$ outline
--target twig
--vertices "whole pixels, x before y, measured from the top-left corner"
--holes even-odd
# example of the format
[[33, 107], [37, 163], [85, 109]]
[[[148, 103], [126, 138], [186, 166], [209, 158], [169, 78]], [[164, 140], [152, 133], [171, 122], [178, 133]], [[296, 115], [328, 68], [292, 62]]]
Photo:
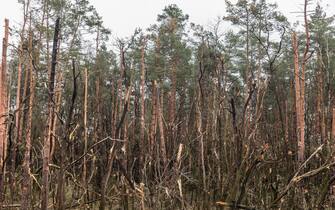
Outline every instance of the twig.
[[235, 208], [249, 210], [256, 210], [256, 208], [247, 206], [245, 205], [232, 203], [222, 202], [223, 201], [219, 201], [215, 203], [217, 204], [215, 205], [221, 206]]
[[20, 208], [21, 206], [21, 204], [6, 204], [1, 206], [4, 208]]
[[[78, 203], [71, 205], [65, 208], [66, 209], [70, 209], [75, 208], [84, 204]], [[95, 199], [90, 201], [85, 202], [84, 205], [90, 204], [95, 202], [100, 201], [100, 198]]]
[[108, 136], [108, 137], [105, 138], [97, 142], [90, 146], [87, 150], [87, 152], [86, 152], [77, 159], [75, 160], [65, 167], [66, 169], [70, 167], [74, 164], [81, 160], [84, 157], [88, 154], [91, 149], [100, 144], [108, 140], [112, 141], [123, 142], [124, 142], [124, 140], [118, 139], [114, 139]]
[[[323, 148], [324, 144], [321, 145], [321, 146], [316, 149], [304, 163], [300, 165], [300, 166], [293, 177], [291, 179], [284, 189], [272, 203], [270, 206], [271, 209], [280, 199], [286, 195], [291, 187], [296, 183], [297, 183], [303, 179], [303, 178], [310, 177], [310, 176], [318, 174], [319, 172], [326, 168], [325, 166], [306, 173], [300, 176], [297, 175], [300, 173], [300, 172], [313, 157]], [[332, 163], [332, 165], [335, 165], [335, 163]], [[329, 165], [328, 167], [330, 167]], [[320, 170], [321, 168], [322, 170]]]

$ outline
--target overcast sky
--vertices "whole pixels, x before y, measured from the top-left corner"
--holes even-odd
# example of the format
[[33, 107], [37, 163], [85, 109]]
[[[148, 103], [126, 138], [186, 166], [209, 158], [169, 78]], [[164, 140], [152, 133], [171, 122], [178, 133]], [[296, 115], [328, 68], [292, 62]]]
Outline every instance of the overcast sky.
[[[96, 8], [98, 12], [103, 18], [104, 23], [107, 28], [111, 29], [114, 35], [122, 37], [131, 35], [136, 27], [147, 28], [151, 24], [155, 23], [157, 15], [161, 13], [162, 9], [169, 4], [177, 4], [184, 12], [190, 16], [190, 21], [199, 24], [205, 25], [216, 18], [217, 16], [225, 14], [225, 0], [90, 0], [91, 4]], [[17, 0], [1, 0], [0, 15], [0, 22], [2, 26], [4, 25], [4, 17], [9, 18], [11, 24], [16, 24], [21, 22], [21, 7], [17, 2]], [[268, 2], [277, 2], [280, 10], [289, 18], [290, 22], [298, 20], [302, 21], [302, 17], [296, 17], [299, 15], [293, 12], [303, 11], [303, 0], [268, 0]], [[326, 8], [328, 15], [335, 15], [335, 0], [321, 0], [322, 5]], [[3, 37], [3, 27], [0, 26], [0, 37]], [[315, 3], [320, 0], [310, 0]], [[314, 6], [310, 6], [310, 9], [314, 9]], [[232, 0], [233, 2], [237, 0]]]

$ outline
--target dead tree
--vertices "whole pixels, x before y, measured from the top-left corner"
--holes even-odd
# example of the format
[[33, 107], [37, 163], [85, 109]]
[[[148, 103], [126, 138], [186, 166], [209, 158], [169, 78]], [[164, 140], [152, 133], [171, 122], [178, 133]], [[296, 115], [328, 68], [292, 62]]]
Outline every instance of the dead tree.
[[[87, 118], [87, 114], [88, 92], [88, 72], [87, 68], [85, 68], [85, 72], [84, 87], [84, 124], [84, 154], [88, 153], [87, 152], [88, 142], [88, 135]], [[88, 187], [87, 184], [87, 160], [86, 156], [84, 156], [83, 163], [83, 176], [82, 174], [83, 183], [86, 189]]]
[[49, 77], [48, 92], [49, 96], [48, 101], [48, 122], [46, 130], [46, 134], [44, 139], [43, 150], [43, 161], [42, 182], [41, 208], [44, 210], [48, 209], [48, 204], [49, 182], [49, 173], [50, 151], [50, 144], [52, 136], [52, 131], [54, 119], [55, 112], [54, 107], [54, 96], [55, 80], [57, 60], [58, 47], [60, 27], [60, 18], [57, 18], [55, 25], [52, 54], [51, 67]]
[[21, 208], [22, 210], [27, 209], [27, 210], [31, 208], [30, 200], [31, 194], [31, 183], [30, 160], [31, 147], [32, 125], [32, 119], [33, 107], [35, 92], [35, 76], [33, 70], [33, 63], [32, 59], [33, 55], [32, 38], [33, 37], [32, 32], [30, 32], [29, 37], [29, 71], [30, 85], [29, 90], [30, 92], [29, 97], [29, 101], [27, 121], [27, 125], [25, 131], [26, 138], [25, 145], [25, 150], [23, 164], [23, 176], [24, 178], [22, 184], [22, 193]]
[[152, 80], [152, 103], [151, 120], [149, 133], [150, 149], [150, 157], [153, 157], [154, 153], [155, 139], [157, 131], [157, 83], [155, 79], [153, 82]]
[[310, 57], [309, 54], [310, 40], [309, 25], [307, 16], [307, 12], [308, 0], [305, 0], [304, 7], [304, 20], [305, 30], [306, 40], [303, 57], [302, 59], [301, 70], [301, 81], [300, 88], [301, 86], [300, 99], [300, 104], [301, 108], [300, 109], [301, 111], [299, 120], [301, 129], [300, 132], [301, 139], [300, 140], [300, 147], [299, 145], [300, 150], [298, 154], [298, 159], [301, 163], [304, 159], [305, 141], [305, 89], [305, 71], [307, 62]]
[[309, 49], [310, 47], [310, 36], [308, 23], [307, 12], [308, 0], [305, 0], [304, 7], [304, 17], [306, 41], [301, 66], [301, 73], [299, 70], [299, 56], [297, 38], [296, 33], [293, 33], [292, 42], [293, 40], [294, 62], [295, 76], [296, 102], [297, 124], [298, 148], [298, 160], [300, 163], [304, 161], [305, 149], [305, 74], [306, 66], [307, 62], [310, 57]]
[[299, 162], [304, 160], [304, 155], [304, 113], [302, 109], [303, 105], [300, 105], [305, 102], [301, 100], [304, 99], [301, 97], [302, 93], [301, 86], [301, 77], [299, 67], [299, 54], [298, 49], [297, 36], [295, 32], [293, 32], [292, 37], [292, 43], [294, 55], [294, 72], [295, 90], [296, 118], [296, 123], [297, 123], [296, 127], [297, 131], [298, 147], [298, 158]]
[[15, 135], [13, 139], [13, 144], [11, 150], [12, 154], [11, 155], [11, 168], [10, 185], [12, 186], [11, 191], [12, 191], [11, 196], [14, 197], [15, 189], [15, 176], [16, 162], [16, 158], [17, 146], [20, 141], [21, 143], [22, 135], [18, 135], [23, 133], [21, 131], [22, 127], [20, 126], [21, 112], [22, 108], [21, 99], [22, 101], [21, 89], [22, 83], [21, 85], [22, 76], [23, 54], [23, 44], [24, 40], [25, 28], [27, 20], [27, 16], [30, 2], [29, 0], [26, 2], [24, 2], [23, 26], [20, 32], [20, 40], [18, 52], [18, 61], [17, 80], [16, 101], [16, 102], [15, 106], [17, 110], [15, 114]]
[[158, 117], [157, 115], [158, 120], [158, 124], [160, 136], [160, 155], [163, 161], [164, 167], [166, 166], [168, 159], [167, 161], [166, 149], [166, 145], [164, 131], [163, 113], [163, 106], [162, 108], [163, 100], [163, 94], [158, 91], [157, 92], [157, 111]]
[[72, 64], [72, 75], [73, 79], [72, 84], [72, 95], [65, 123], [65, 128], [63, 134], [62, 139], [60, 142], [60, 168], [58, 178], [58, 182], [57, 201], [58, 209], [65, 209], [65, 166], [64, 164], [66, 157], [65, 151], [67, 147], [67, 144], [71, 141], [69, 140], [71, 133], [71, 127], [72, 121], [75, 105], [75, 103], [77, 95], [77, 78], [75, 66], [75, 62], [73, 59]]
[[145, 145], [145, 47], [146, 41], [144, 37], [142, 41], [141, 54], [141, 66], [140, 85], [140, 140], [139, 145], [143, 145], [138, 149], [140, 150], [139, 159], [139, 164], [142, 168], [142, 165], [144, 157], [144, 150], [143, 146]]
[[5, 35], [3, 39], [2, 54], [2, 59], [0, 75], [0, 130], [0, 208], [2, 208], [2, 204], [4, 197], [3, 192], [4, 188], [5, 172], [5, 156], [7, 136], [7, 127], [6, 122], [8, 112], [7, 89], [7, 49], [8, 45], [9, 29], [9, 20], [5, 18]]

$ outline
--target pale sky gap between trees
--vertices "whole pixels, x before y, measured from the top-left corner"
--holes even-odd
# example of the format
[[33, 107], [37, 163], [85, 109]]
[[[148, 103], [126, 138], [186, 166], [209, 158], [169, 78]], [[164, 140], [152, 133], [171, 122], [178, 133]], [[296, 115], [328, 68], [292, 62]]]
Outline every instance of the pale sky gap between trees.
[[[156, 22], [157, 15], [160, 14], [165, 6], [171, 4], [176, 4], [182, 9], [184, 13], [189, 15], [190, 21], [196, 23], [196, 24], [207, 25], [214, 21], [217, 17], [225, 15], [225, 0], [90, 0], [90, 2], [97, 10], [100, 16], [102, 16], [105, 26], [112, 31], [112, 35], [116, 37], [123, 37], [132, 35], [132, 34], [137, 27], [144, 29], [148, 28], [152, 24]], [[0, 15], [0, 36], [3, 36], [3, 31], [4, 19], [7, 18], [10, 20], [10, 25], [16, 25], [22, 21], [22, 9], [20, 4], [15, 0], [1, 0]], [[281, 10], [291, 23], [298, 21], [303, 22], [302, 15], [297, 13], [303, 11], [303, 1], [299, 0], [269, 0], [266, 2], [277, 2], [280, 12]], [[310, 6], [310, 10], [315, 9], [315, 5], [318, 1], [323, 6], [328, 16], [335, 15], [335, 0], [311, 0], [314, 4]], [[236, 2], [236, 0], [232, 0], [232, 2]]]

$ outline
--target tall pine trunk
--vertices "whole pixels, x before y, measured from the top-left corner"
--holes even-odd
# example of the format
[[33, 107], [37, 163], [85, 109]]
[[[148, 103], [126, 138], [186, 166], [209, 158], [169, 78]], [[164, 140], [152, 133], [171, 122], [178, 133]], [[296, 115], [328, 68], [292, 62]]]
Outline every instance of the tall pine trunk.
[[3, 39], [2, 54], [2, 61], [0, 75], [0, 130], [0, 208], [2, 208], [2, 204], [4, 200], [4, 190], [5, 170], [5, 156], [7, 136], [7, 124], [6, 124], [8, 112], [7, 101], [7, 49], [8, 45], [9, 29], [9, 20], [5, 18], [5, 35]]
[[301, 96], [302, 95], [301, 84], [301, 76], [299, 68], [299, 56], [298, 47], [297, 36], [295, 32], [293, 32], [292, 37], [292, 41], [294, 56], [294, 71], [295, 91], [295, 95], [296, 115], [296, 121], [297, 127], [296, 125], [297, 130], [298, 148], [298, 162], [302, 162], [304, 158], [304, 147], [305, 149], [304, 140], [304, 116], [303, 105], [300, 104], [304, 103]]

